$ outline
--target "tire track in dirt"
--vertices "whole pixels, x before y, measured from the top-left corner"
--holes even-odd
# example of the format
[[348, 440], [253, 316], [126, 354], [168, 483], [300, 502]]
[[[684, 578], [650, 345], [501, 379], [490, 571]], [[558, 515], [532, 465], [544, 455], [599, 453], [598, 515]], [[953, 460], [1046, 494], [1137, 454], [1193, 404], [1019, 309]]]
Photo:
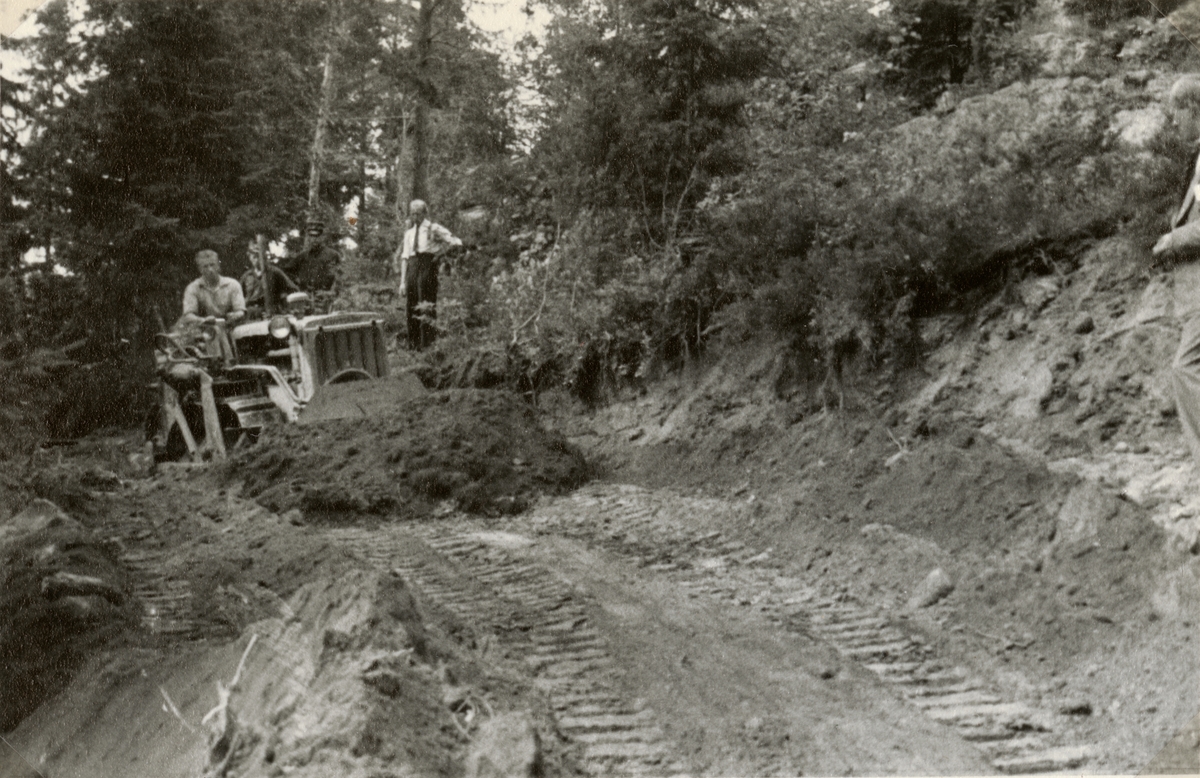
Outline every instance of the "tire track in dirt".
[[[495, 636], [507, 654], [520, 657], [524, 667], [550, 701], [560, 734], [580, 746], [580, 762], [587, 772], [599, 775], [671, 774], [681, 769], [672, 759], [673, 747], [656, 723], [654, 710], [623, 695], [616, 665], [604, 636], [589, 623], [586, 600], [547, 570], [509, 555], [503, 546], [518, 536], [475, 531], [468, 519], [466, 529], [448, 519], [416, 531], [391, 527], [331, 529], [327, 534], [379, 570], [395, 570], [435, 605]], [[121, 559], [138, 580], [134, 593], [143, 605], [142, 627], [152, 634], [184, 640], [198, 637], [202, 629], [193, 616], [194, 596], [189, 581], [165, 573], [167, 551], [126, 552]]]
[[600, 775], [670, 774], [681, 769], [672, 759], [673, 747], [655, 721], [654, 711], [620, 693], [620, 668], [615, 665], [606, 638], [589, 623], [586, 600], [547, 570], [508, 553], [506, 546], [528, 544], [527, 540], [505, 533], [471, 531], [446, 520], [409, 531], [391, 529], [338, 529], [329, 534], [378, 567], [397, 571], [427, 598], [465, 622], [492, 632], [510, 655], [520, 656], [536, 687], [548, 696], [560, 734], [580, 746], [581, 764], [588, 773]]
[[193, 597], [190, 583], [186, 580], [168, 576], [162, 571], [168, 552], [126, 552], [119, 559], [133, 573], [137, 582], [133, 594], [143, 604], [142, 627], [152, 634], [180, 638], [194, 637], [198, 629], [190, 614]]
[[627, 486], [597, 485], [543, 506], [522, 521], [536, 531], [572, 536], [602, 545], [650, 570], [671, 576], [698, 596], [722, 600], [736, 606], [751, 607], [772, 624], [828, 642], [846, 659], [860, 664], [897, 690], [900, 696], [926, 716], [948, 726], [977, 747], [994, 768], [1003, 773], [1041, 773], [1080, 769], [1100, 754], [1096, 747], [1065, 742], [1055, 715], [1014, 699], [937, 653], [917, 636], [902, 631], [886, 613], [839, 594], [821, 592], [798, 579], [782, 575], [768, 564], [771, 551], [760, 552], [707, 527], [711, 518], [744, 519], [744, 505], [708, 498], [693, 498]]
[[[1095, 748], [1064, 742], [1053, 715], [1016, 700], [935, 652], [918, 637], [901, 630], [888, 614], [834, 593], [825, 593], [770, 566], [770, 552], [750, 548], [710, 526], [744, 520], [745, 504], [722, 500], [695, 498], [625, 486], [597, 485], [550, 502], [506, 524], [512, 532], [487, 531], [481, 521], [456, 516], [417, 526], [329, 529], [327, 534], [378, 569], [398, 571], [432, 603], [493, 635], [509, 656], [517, 656], [549, 699], [562, 735], [579, 745], [582, 764], [589, 773], [612, 775], [663, 774], [681, 770], [671, 757], [677, 752], [656, 722], [656, 712], [622, 692], [621, 674], [606, 636], [588, 621], [589, 600], [550, 570], [523, 557], [520, 551], [533, 541], [515, 532], [542, 533], [571, 537], [609, 549], [681, 587], [694, 597], [753, 611], [776, 628], [819, 639], [892, 686], [915, 710], [949, 727], [978, 748], [997, 771], [1031, 773], [1080, 769], [1096, 756]], [[193, 598], [188, 582], [161, 573], [158, 553], [126, 553], [122, 559], [141, 579], [136, 593], [147, 606], [142, 625], [153, 633], [188, 639], [198, 630], [189, 617]]]

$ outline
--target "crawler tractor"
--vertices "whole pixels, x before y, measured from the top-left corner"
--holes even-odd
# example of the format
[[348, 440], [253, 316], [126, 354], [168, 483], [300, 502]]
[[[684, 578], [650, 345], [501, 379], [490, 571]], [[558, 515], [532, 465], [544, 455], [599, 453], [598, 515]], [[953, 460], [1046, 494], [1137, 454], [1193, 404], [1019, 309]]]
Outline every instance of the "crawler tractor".
[[171, 333], [157, 335], [156, 352], [159, 368], [159, 404], [149, 423], [148, 433], [158, 459], [224, 459], [228, 450], [254, 443], [263, 429], [276, 424], [304, 422], [309, 406], [319, 406], [321, 419], [360, 415], [365, 413], [351, 401], [340, 408], [336, 398], [344, 384], [387, 378], [388, 368], [382, 319], [377, 313], [343, 312], [304, 315], [299, 311], [226, 327], [221, 320], [206, 322], [196, 343], [186, 344]]

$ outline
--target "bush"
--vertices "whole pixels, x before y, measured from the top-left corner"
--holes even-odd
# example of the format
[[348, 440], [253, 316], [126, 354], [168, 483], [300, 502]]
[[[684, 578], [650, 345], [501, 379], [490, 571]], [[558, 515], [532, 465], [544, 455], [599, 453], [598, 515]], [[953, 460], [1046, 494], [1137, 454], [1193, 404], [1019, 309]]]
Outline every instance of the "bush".
[[1158, 0], [1153, 4], [1147, 0], [1065, 0], [1064, 8], [1068, 13], [1085, 18], [1092, 26], [1105, 27], [1113, 23], [1137, 16], [1153, 16], [1159, 14], [1158, 8], [1162, 8], [1162, 13], [1168, 13], [1181, 3], [1177, 2]]

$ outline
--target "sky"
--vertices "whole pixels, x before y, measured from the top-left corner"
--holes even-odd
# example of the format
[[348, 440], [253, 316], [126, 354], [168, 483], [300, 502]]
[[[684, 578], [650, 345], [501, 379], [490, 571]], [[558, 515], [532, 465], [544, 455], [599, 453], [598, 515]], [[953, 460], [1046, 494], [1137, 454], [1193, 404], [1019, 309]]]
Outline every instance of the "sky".
[[40, 5], [43, 0], [0, 0], [0, 35], [9, 35], [17, 28], [26, 12]]

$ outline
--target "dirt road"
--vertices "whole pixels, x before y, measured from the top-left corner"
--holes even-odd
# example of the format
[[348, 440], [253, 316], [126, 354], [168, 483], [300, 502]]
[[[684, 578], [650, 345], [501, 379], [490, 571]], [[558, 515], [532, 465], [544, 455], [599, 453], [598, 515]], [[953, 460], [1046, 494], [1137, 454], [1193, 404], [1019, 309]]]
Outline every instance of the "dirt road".
[[[673, 580], [585, 541], [536, 531], [541, 515], [531, 518], [533, 532], [497, 531], [476, 520], [443, 521], [420, 532], [434, 555], [414, 552], [413, 536], [403, 529], [387, 533], [338, 530], [336, 535], [381, 565], [397, 567], [431, 603], [494, 629], [507, 660], [522, 664], [549, 698], [562, 734], [582, 748], [581, 760], [587, 772], [599, 774], [670, 773], [737, 775], [972, 773], [989, 772], [982, 755], [949, 729], [920, 714], [859, 663], [843, 660], [830, 644], [679, 580]], [[546, 509], [570, 518], [571, 503]]]
[[[385, 523], [352, 516], [312, 523], [271, 513], [233, 491], [217, 491], [203, 475], [180, 472], [91, 497], [112, 504], [88, 522], [123, 552], [151, 644], [133, 644], [97, 657], [66, 690], [5, 736], [17, 750], [0, 755], [0, 767], [64, 776], [291, 775], [389, 775], [401, 760], [420, 774], [461, 776], [483, 711], [530, 710], [535, 715], [549, 774], [831, 775], [1137, 772], [1187, 720], [1191, 703], [1158, 678], [1128, 676], [1137, 656], [1150, 649], [1164, 672], [1180, 664], [1143, 630], [1123, 630], [1117, 644], [1131, 656], [1075, 673], [1096, 682], [1140, 683], [1138, 705], [1159, 705], [1151, 728], [1130, 729], [1115, 705], [1091, 715], [1098, 698], [1063, 702], [1076, 687], [1038, 686], [1038, 677], [1009, 661], [1028, 641], [953, 632], [947, 609], [912, 610], [874, 587], [847, 587], [839, 556], [821, 553], [822, 528], [789, 530], [789, 548], [760, 547], [781, 532], [745, 532], [764, 515], [751, 493], [725, 497], [596, 482], [563, 497], [544, 497], [526, 514], [485, 518], [453, 512], [447, 503], [424, 521]], [[206, 735], [204, 720], [221, 706], [217, 685], [243, 666], [248, 682], [228, 699], [246, 733], [235, 761], [213, 762], [220, 740]], [[413, 610], [387, 581], [400, 581], [416, 600]], [[845, 551], [861, 563], [874, 558], [847, 540]], [[888, 541], [895, 557], [907, 540], [893, 528]], [[1038, 651], [1073, 650], [1041, 636]], [[867, 525], [863, 543], [878, 544], [879, 525]]]
[[[585, 763], [594, 772], [676, 771], [710, 775], [1020, 773], [1103, 766], [1111, 756], [1064, 733], [1064, 717], [1033, 706], [939, 654], [899, 621], [842, 596], [831, 596], [781, 573], [765, 552], [747, 548], [711, 527], [728, 522], [741, 508], [730, 502], [610, 485], [587, 488], [569, 498], [551, 501], [499, 531], [477, 520], [446, 521], [421, 528], [427, 542], [451, 558], [461, 574], [490, 583], [489, 595], [517, 605], [534, 626], [554, 633], [551, 639], [532, 638], [540, 653], [521, 656], [550, 695], [569, 737], [583, 738]], [[434, 600], [449, 596], [414, 569], [407, 571]], [[518, 657], [525, 651], [519, 639], [511, 644]], [[558, 604], [544, 616], [548, 595]]]

